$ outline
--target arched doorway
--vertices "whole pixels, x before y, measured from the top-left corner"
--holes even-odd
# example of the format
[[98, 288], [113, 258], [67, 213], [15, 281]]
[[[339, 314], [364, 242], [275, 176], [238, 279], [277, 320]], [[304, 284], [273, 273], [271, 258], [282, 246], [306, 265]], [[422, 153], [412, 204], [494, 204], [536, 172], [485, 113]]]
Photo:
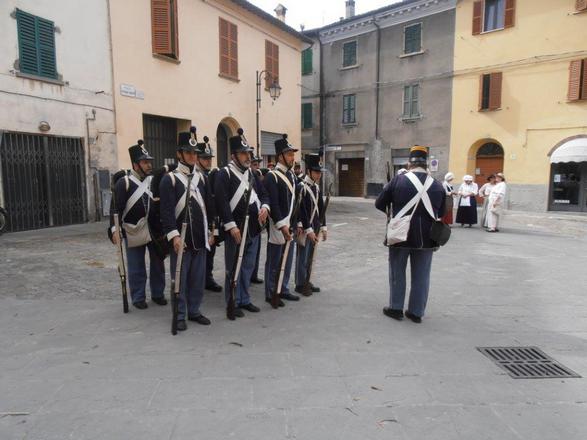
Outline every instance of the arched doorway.
[[216, 139], [217, 153], [216, 151], [217, 167], [225, 167], [230, 161], [229, 137], [235, 136], [240, 125], [233, 117], [226, 117], [218, 124], [216, 135]]
[[229, 134], [228, 128], [224, 124], [220, 123], [217, 128], [216, 138], [217, 150], [216, 154], [217, 164], [218, 167], [223, 167], [227, 165], [229, 161], [229, 148], [228, 144]]
[[504, 160], [504, 151], [501, 145], [494, 141], [487, 141], [480, 146], [476, 152], [475, 171], [475, 181], [480, 187], [487, 182], [487, 177], [492, 174], [503, 172]]
[[556, 211], [564, 211], [587, 212], [587, 171], [587, 135], [578, 135], [566, 139], [558, 143], [549, 153], [551, 165], [551, 172], [549, 194], [549, 209]]

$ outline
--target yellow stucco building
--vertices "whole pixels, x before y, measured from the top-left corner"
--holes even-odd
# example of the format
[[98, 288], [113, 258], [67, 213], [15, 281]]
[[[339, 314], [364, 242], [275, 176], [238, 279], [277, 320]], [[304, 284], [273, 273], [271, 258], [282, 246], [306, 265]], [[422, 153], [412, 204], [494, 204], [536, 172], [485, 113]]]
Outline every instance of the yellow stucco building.
[[473, 174], [481, 184], [488, 174], [501, 171], [505, 173], [509, 189], [508, 204], [509, 209], [541, 211], [550, 210], [587, 211], [587, 2], [580, 0], [462, 0], [457, 3], [453, 87], [450, 170], [460, 177], [466, 174]]
[[[301, 52], [308, 39], [284, 23], [285, 8], [278, 8], [281, 19], [268, 14], [245, 0], [109, 0], [111, 28], [114, 88], [119, 167], [130, 166], [127, 149], [142, 137], [147, 148], [156, 159], [156, 165], [175, 160], [176, 134], [195, 124], [200, 139], [207, 134], [217, 155], [218, 165], [226, 164], [229, 157], [228, 137], [235, 135], [239, 127], [243, 128], [249, 144], [256, 146], [256, 72], [268, 71], [272, 76], [263, 74], [261, 92], [260, 128], [261, 154], [268, 158], [272, 155], [274, 139], [287, 132], [293, 145], [300, 145], [301, 129], [301, 72], [300, 68]], [[269, 77], [276, 79], [282, 89], [279, 98], [272, 101], [265, 79]]]

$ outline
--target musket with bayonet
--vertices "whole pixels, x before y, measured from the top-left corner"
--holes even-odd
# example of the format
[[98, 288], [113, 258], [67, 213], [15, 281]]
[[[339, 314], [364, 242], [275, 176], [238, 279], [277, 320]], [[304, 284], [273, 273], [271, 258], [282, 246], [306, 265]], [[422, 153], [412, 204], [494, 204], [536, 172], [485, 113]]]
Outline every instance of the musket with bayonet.
[[[321, 232], [320, 231], [316, 234], [317, 236], [317, 240], [312, 248], [311, 248], [308, 260], [308, 266], [306, 276], [302, 290], [302, 295], [307, 296], [312, 296], [312, 290], [311, 277], [313, 269], [313, 266]], [[322, 212], [320, 214], [320, 226], [324, 225], [326, 220], [326, 213], [330, 202], [332, 183], [331, 183], [328, 188], [327, 196], [324, 205]]]
[[[276, 278], [276, 284], [272, 292], [271, 299], [271, 306], [275, 309], [279, 307], [279, 304], [285, 270], [290, 249], [293, 238], [286, 241], [283, 251], [280, 257], [280, 261], [279, 265], [280, 269], [278, 276]], [[299, 211], [301, 200], [301, 196], [298, 196], [295, 202], [294, 208], [291, 215], [290, 219], [289, 230], [291, 235], [293, 236], [293, 225], [297, 220], [297, 215]]]
[[118, 260], [118, 271], [120, 279], [123, 304], [123, 312], [128, 314], [129, 310], [127, 282], [127, 275], [124, 251], [124, 241], [119, 214], [117, 209], [115, 185], [115, 181], [116, 175], [112, 179], [111, 189], [114, 213], [113, 213], [114, 229], [115, 227], [114, 233], [118, 238], [117, 248]]
[[229, 296], [226, 311], [228, 320], [236, 320], [235, 312], [236, 304], [235, 306], [236, 289], [238, 282], [248, 233], [249, 221], [250, 216], [249, 207], [252, 192], [252, 182], [249, 173], [249, 184], [245, 194], [246, 208], [246, 214], [242, 224], [240, 225], [241, 237], [241, 241], [237, 250], [233, 264], [231, 275], [231, 280]]
[[[387, 165], [387, 183], [389, 183], [392, 179], [391, 174], [390, 163], [388, 160]], [[387, 220], [386, 225], [388, 225], [390, 221], [391, 215], [391, 207], [388, 205], [386, 208], [386, 216]], [[383, 242], [384, 246], [387, 246], [387, 234]]]
[[182, 264], [185, 242], [186, 233], [188, 225], [191, 201], [191, 185], [193, 177], [193, 173], [188, 175], [185, 197], [185, 208], [180, 235], [180, 250], [177, 254], [175, 273], [175, 276], [171, 280], [172, 320], [171, 331], [172, 335], [176, 335], [177, 333], [179, 306], [179, 302], [181, 282], [181, 276]]

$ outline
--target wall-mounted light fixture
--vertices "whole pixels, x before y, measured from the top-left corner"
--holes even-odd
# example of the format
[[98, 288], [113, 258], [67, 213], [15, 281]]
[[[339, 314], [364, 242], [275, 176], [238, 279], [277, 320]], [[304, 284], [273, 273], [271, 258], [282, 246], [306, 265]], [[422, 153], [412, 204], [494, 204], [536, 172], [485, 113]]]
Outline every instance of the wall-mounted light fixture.
[[38, 126], [39, 130], [43, 132], [47, 132], [50, 131], [51, 127], [49, 123], [46, 121], [41, 121]]

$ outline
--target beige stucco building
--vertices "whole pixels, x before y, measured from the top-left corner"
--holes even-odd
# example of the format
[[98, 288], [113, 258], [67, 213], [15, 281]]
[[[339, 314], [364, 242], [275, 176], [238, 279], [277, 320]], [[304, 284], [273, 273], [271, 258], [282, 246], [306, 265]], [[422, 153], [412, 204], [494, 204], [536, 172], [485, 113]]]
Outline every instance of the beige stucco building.
[[287, 132], [293, 145], [300, 145], [301, 127], [301, 81], [300, 60], [305, 38], [282, 21], [243, 0], [129, 0], [125, 1], [110, 1], [110, 9], [119, 167], [129, 166], [127, 148], [141, 137], [159, 164], [174, 159], [176, 133], [195, 125], [200, 139], [205, 135], [209, 136], [220, 166], [228, 159], [227, 139], [241, 126], [250, 144], [256, 145], [256, 72], [267, 70], [277, 76], [281, 91], [280, 97], [273, 102], [262, 78], [260, 115], [261, 155], [271, 157], [274, 137]]

